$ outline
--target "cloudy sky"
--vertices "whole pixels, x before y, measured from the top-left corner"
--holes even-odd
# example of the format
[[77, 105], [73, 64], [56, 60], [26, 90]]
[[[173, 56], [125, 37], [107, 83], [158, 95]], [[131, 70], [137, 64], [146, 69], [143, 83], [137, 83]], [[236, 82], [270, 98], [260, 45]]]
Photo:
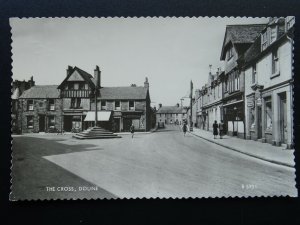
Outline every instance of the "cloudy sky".
[[[250, 18], [139, 18], [70, 18], [66, 19], [54, 18], [42, 18], [24, 19], [14, 18], [9, 20], [12, 28], [13, 79], [28, 80], [32, 75], [37, 85], [50, 84], [60, 84], [66, 75], [67, 65], [76, 66], [92, 74], [95, 67], [98, 64], [102, 72], [102, 86], [127, 86], [133, 83], [142, 86], [146, 76], [149, 80], [152, 104], [175, 105], [183, 96], [188, 96], [190, 79], [194, 81], [194, 89], [199, 88], [206, 83], [210, 63], [214, 70], [221, 66], [220, 55], [226, 25], [231, 24], [265, 23], [268, 19]], [[188, 104], [188, 98], [183, 104]]]

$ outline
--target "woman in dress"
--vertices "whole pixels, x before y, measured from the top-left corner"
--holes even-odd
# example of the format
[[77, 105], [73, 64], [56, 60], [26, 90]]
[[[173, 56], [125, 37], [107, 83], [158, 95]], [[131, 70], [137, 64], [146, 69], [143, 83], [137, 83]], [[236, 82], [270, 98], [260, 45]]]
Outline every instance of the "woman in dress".
[[215, 119], [213, 126], [213, 131], [214, 139], [216, 139], [216, 137], [218, 134], [218, 125], [216, 120]]

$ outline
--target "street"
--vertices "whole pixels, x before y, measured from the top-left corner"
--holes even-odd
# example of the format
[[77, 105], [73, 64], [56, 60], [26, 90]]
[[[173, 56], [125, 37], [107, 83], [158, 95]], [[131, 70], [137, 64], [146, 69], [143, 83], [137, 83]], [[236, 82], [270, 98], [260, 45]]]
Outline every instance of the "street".
[[[12, 171], [13, 183], [11, 199], [35, 199], [106, 198], [179, 197], [218, 197], [241, 196], [297, 196], [295, 185], [295, 172], [293, 168], [277, 165], [247, 156], [201, 139], [188, 134], [184, 137], [179, 126], [172, 125], [154, 132], [146, 134], [138, 133], [132, 139], [130, 135], [124, 135], [118, 139], [107, 139], [81, 140], [73, 139], [71, 135], [37, 134], [14, 136], [13, 143], [13, 166]], [[47, 191], [45, 187], [74, 187], [76, 191]], [[78, 187], [98, 187], [97, 190], [79, 191]]]

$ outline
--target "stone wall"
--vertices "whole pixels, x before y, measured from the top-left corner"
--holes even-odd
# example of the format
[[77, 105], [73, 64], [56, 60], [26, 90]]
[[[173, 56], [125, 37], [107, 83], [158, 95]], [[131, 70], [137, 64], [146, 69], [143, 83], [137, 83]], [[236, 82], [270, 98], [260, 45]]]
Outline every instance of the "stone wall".
[[[18, 127], [20, 127], [22, 133], [31, 133], [35, 132], [35, 133], [39, 132], [39, 126], [41, 117], [44, 116], [45, 120], [45, 131], [49, 130], [48, 129], [48, 124], [49, 122], [48, 117], [50, 116], [54, 116], [55, 120], [55, 128], [59, 131], [61, 131], [62, 127], [62, 99], [55, 99], [55, 108], [53, 111], [49, 109], [48, 99], [32, 99], [33, 101], [33, 110], [28, 110], [28, 100], [30, 99], [19, 99], [18, 118]], [[33, 128], [28, 128], [27, 125], [27, 120], [29, 116], [33, 116]]]

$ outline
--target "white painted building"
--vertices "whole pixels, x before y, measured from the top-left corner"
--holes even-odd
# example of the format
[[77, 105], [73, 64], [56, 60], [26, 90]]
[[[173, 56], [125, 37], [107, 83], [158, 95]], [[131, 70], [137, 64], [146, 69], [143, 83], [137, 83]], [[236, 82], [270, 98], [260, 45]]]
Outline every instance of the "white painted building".
[[293, 33], [292, 28], [294, 21], [294, 17], [288, 17], [286, 18], [272, 19], [251, 47], [246, 51], [244, 55], [239, 61], [242, 66], [245, 77], [245, 113], [246, 135], [247, 139], [258, 140], [279, 146], [283, 144], [288, 148], [291, 148], [293, 144], [293, 115], [292, 90], [293, 80], [292, 63]]

